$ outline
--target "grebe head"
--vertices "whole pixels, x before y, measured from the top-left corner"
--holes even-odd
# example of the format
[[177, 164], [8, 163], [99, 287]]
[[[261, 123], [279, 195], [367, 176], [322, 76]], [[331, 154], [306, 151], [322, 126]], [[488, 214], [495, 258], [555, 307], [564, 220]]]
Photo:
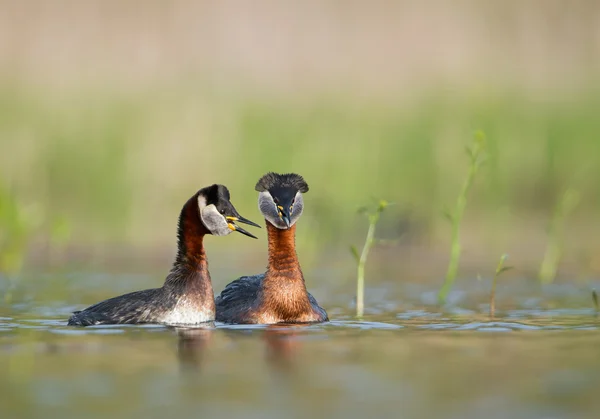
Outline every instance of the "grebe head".
[[308, 185], [300, 175], [292, 173], [286, 174], [279, 174], [271, 172], [264, 175], [257, 183], [255, 188], [259, 193], [259, 209], [267, 221], [279, 229], [288, 229], [293, 226], [301, 215], [303, 210], [303, 201], [302, 194], [308, 191]]
[[235, 224], [236, 221], [257, 227], [261, 226], [241, 216], [234, 207], [230, 201], [230, 195], [228, 189], [223, 185], [216, 184], [202, 189], [198, 192], [198, 204], [200, 217], [202, 222], [212, 235], [223, 236], [230, 234], [233, 230], [253, 238], [258, 238], [253, 235], [242, 228]]

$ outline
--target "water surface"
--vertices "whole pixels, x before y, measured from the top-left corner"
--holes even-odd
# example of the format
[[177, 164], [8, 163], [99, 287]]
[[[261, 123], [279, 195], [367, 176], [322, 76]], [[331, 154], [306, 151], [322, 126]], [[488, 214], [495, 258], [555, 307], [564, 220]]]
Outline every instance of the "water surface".
[[[324, 297], [322, 303], [328, 308], [332, 322], [306, 326], [229, 326], [217, 323], [212, 327], [189, 329], [154, 326], [100, 326], [85, 328], [66, 327], [68, 312], [81, 306], [67, 304], [72, 299], [49, 301], [38, 294], [17, 291], [12, 302], [3, 304], [0, 314], [0, 409], [3, 417], [78, 417], [95, 418], [118, 417], [200, 417], [255, 418], [304, 417], [503, 418], [594, 418], [600, 410], [600, 321], [582, 293], [581, 303], [572, 299], [573, 292], [544, 291], [541, 296], [529, 295], [521, 289], [505, 295], [520, 295], [516, 301], [500, 300], [499, 307], [510, 307], [491, 320], [477, 294], [466, 290], [453, 297], [458, 303], [440, 310], [427, 305], [432, 289], [418, 291], [402, 290], [403, 299], [371, 289], [368, 316], [356, 321], [346, 297]], [[572, 297], [551, 300], [555, 295]]]

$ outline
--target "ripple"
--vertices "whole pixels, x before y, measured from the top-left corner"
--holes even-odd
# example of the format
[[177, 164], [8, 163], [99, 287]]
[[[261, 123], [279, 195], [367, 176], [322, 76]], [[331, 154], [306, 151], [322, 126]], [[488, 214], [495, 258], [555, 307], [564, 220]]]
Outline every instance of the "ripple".
[[90, 331], [86, 330], [76, 329], [49, 329], [50, 334], [51, 333], [63, 335], [85, 335], [90, 334]]
[[[588, 308], [534, 309], [516, 309], [498, 313], [497, 318], [490, 318], [484, 310], [477, 312], [459, 307], [452, 307], [442, 311], [430, 311], [422, 309], [412, 309], [400, 312], [391, 312], [380, 314], [370, 314], [359, 320], [349, 311], [342, 312], [329, 322], [318, 324], [284, 324], [272, 326], [251, 324], [233, 325], [216, 322], [212, 325], [203, 325], [199, 328], [211, 328], [244, 331], [250, 333], [256, 330], [263, 330], [270, 327], [287, 328], [309, 332], [332, 332], [345, 329], [398, 331], [403, 330], [417, 330], [442, 331], [446, 330], [459, 331], [490, 332], [560, 330], [592, 331], [600, 329], [600, 321], [593, 310]], [[128, 325], [102, 325], [90, 326], [84, 329], [68, 327], [66, 319], [62, 316], [54, 316], [54, 318], [22, 318], [0, 317], [0, 332], [4, 333], [16, 330], [45, 331], [61, 335], [95, 334], [104, 335], [130, 333], [161, 333], [173, 328], [158, 324]]]
[[369, 321], [332, 321], [328, 323], [333, 326], [353, 328], [364, 329], [376, 329], [385, 330], [396, 329], [400, 329], [404, 328], [404, 326], [397, 324]]

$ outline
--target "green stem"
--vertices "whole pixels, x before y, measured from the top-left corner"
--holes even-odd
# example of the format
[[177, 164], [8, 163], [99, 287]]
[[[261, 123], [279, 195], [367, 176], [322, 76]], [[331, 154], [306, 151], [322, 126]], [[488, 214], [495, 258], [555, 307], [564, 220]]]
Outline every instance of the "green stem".
[[364, 313], [364, 278], [365, 266], [368, 254], [374, 242], [375, 228], [377, 222], [379, 218], [379, 212], [369, 216], [369, 222], [370, 222], [368, 231], [358, 264], [357, 271], [357, 295], [356, 299], [357, 313], [357, 317], [362, 317]]
[[562, 248], [562, 239], [565, 221], [566, 217], [576, 208], [579, 202], [579, 193], [572, 189], [568, 189], [558, 202], [551, 220], [548, 233], [548, 241], [544, 257], [540, 266], [539, 275], [539, 280], [543, 283], [552, 283], [556, 276], [558, 266], [561, 258]]
[[478, 154], [480, 152], [476, 151], [473, 156], [468, 174], [463, 184], [461, 192], [457, 200], [455, 210], [452, 219], [452, 226], [451, 249], [450, 259], [444, 283], [438, 294], [438, 300], [440, 304], [444, 304], [448, 294], [453, 285], [457, 275], [459, 262], [462, 249], [460, 243], [460, 227], [466, 206], [467, 202], [467, 196], [479, 167]]
[[499, 261], [492, 281], [492, 285], [490, 295], [490, 317], [494, 319], [495, 313], [495, 299], [497, 279], [500, 274], [507, 269], [511, 268], [504, 268], [504, 264], [508, 257], [506, 254], [501, 257]]

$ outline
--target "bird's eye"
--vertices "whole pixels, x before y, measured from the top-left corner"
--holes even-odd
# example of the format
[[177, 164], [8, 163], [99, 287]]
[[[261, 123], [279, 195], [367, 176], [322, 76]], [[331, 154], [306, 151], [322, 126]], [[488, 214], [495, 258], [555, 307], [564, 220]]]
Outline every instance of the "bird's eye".
[[224, 208], [223, 210], [222, 208], [220, 211], [221, 214], [224, 214], [225, 212]]

